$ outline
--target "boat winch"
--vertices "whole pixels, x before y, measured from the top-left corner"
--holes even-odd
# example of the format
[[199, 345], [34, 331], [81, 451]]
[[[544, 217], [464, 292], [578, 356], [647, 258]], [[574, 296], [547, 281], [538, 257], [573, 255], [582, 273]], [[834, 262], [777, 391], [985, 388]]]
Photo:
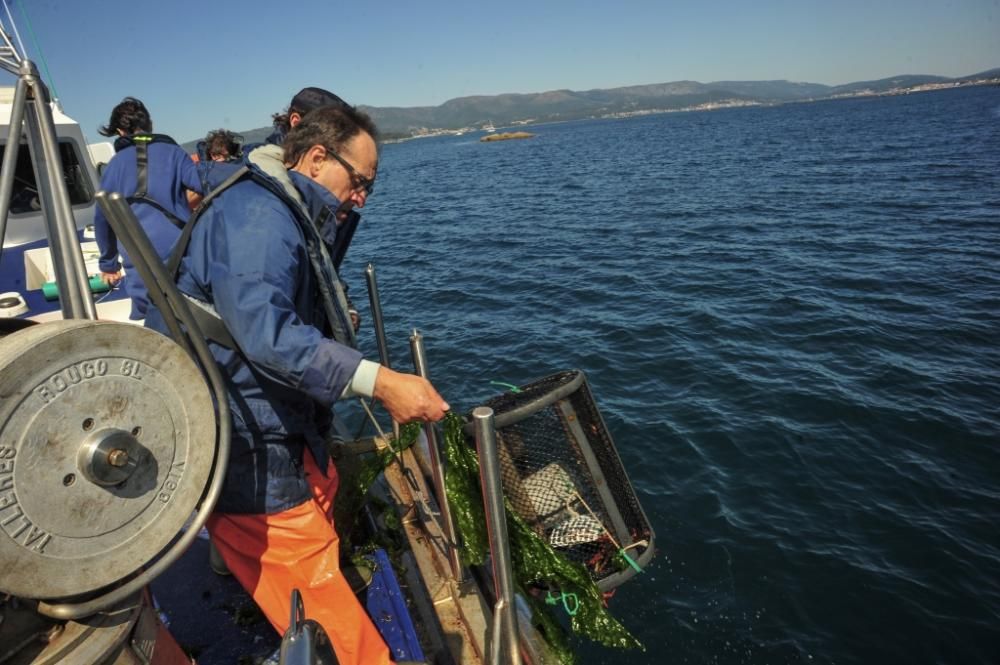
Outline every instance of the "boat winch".
[[180, 346], [156, 332], [131, 324], [85, 320], [64, 320], [30, 326], [3, 338], [0, 347], [0, 555], [0, 592], [28, 599], [79, 599], [126, 580], [158, 556], [179, 534], [203, 497], [215, 458], [216, 418], [209, 390], [197, 366]]

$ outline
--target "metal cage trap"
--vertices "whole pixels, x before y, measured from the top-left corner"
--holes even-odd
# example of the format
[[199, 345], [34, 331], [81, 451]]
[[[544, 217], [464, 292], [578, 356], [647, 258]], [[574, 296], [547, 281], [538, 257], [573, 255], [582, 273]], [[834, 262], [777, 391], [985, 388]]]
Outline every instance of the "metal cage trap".
[[654, 533], [638, 501], [613, 442], [594, 401], [584, 374], [579, 369], [555, 374], [484, 402], [494, 411], [497, 442], [504, 493], [514, 510], [547, 542], [570, 559], [585, 566], [601, 590], [612, 590], [641, 570], [653, 555]]

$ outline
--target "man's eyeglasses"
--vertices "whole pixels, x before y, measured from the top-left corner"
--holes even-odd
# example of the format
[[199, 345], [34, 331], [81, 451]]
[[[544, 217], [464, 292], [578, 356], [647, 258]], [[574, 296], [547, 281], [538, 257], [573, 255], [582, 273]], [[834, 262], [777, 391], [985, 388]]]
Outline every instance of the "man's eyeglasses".
[[373, 191], [375, 182], [374, 178], [369, 178], [363, 175], [334, 150], [325, 146], [324, 147], [328, 155], [332, 157], [342, 165], [348, 172], [351, 178], [353, 191], [364, 191], [367, 195], [371, 195]]

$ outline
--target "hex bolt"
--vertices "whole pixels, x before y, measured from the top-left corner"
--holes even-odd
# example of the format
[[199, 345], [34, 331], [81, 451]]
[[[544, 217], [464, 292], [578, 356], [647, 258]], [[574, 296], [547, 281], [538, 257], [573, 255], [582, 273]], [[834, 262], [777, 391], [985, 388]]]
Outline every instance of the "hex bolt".
[[108, 455], [108, 462], [111, 466], [118, 467], [125, 467], [129, 460], [129, 458], [127, 451], [120, 449], [114, 449]]

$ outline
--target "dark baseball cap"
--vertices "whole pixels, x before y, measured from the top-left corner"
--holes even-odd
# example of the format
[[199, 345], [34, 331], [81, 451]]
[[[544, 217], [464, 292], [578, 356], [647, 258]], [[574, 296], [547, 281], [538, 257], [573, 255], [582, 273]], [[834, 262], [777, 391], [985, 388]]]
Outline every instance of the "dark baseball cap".
[[304, 114], [321, 107], [330, 106], [340, 106], [345, 107], [349, 105], [338, 96], [326, 90], [316, 87], [306, 87], [299, 91], [293, 98], [288, 110], [294, 110]]

